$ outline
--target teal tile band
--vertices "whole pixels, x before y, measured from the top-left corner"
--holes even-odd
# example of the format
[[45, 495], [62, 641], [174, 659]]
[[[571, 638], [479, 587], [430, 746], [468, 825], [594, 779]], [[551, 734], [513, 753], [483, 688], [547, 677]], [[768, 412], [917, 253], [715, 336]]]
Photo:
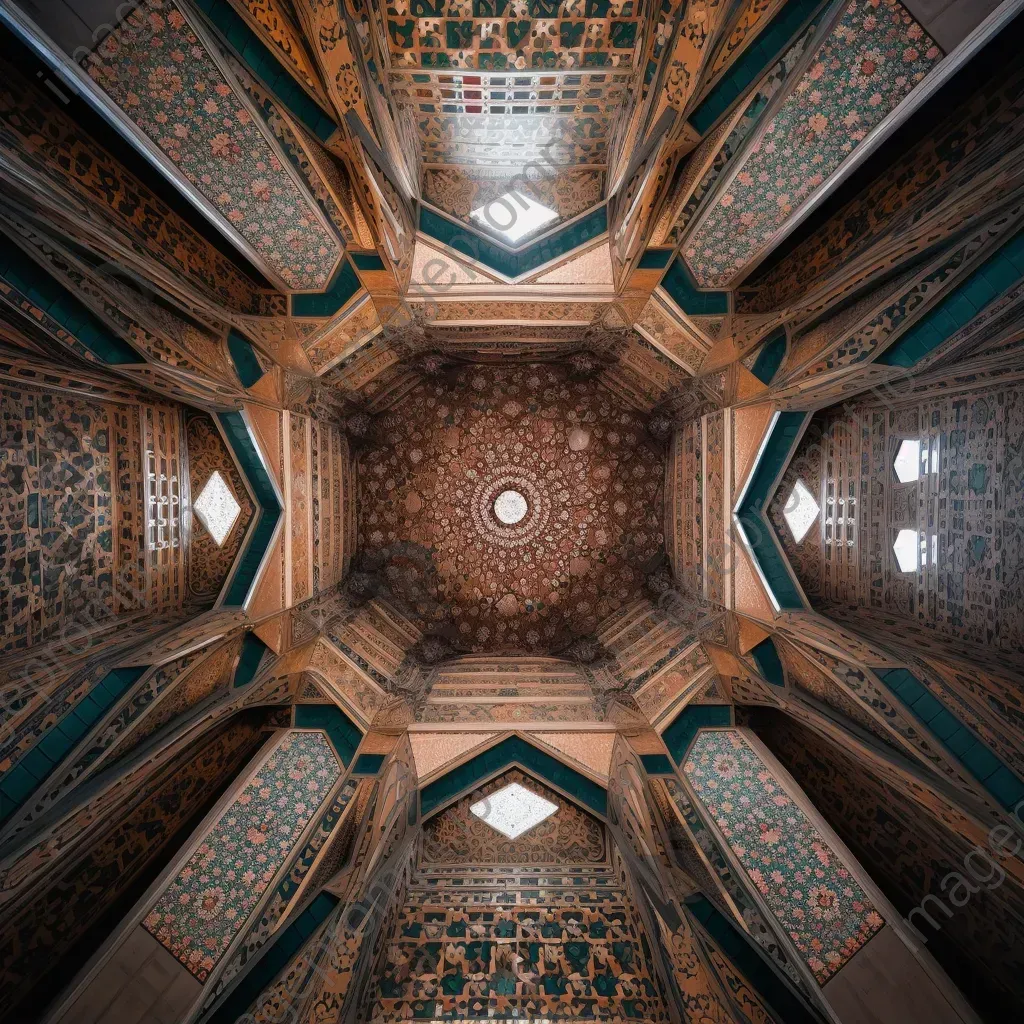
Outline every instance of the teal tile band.
[[800, 412], [781, 412], [778, 417], [757, 464], [737, 515], [758, 564], [781, 608], [804, 608], [804, 602], [775, 540], [774, 534], [764, 512], [773, 493], [775, 481], [784, 468], [789, 455], [799, 436], [808, 414]]
[[462, 764], [427, 786], [421, 792], [421, 810], [424, 816], [446, 805], [459, 795], [512, 764], [516, 763], [570, 795], [582, 805], [605, 816], [607, 808], [607, 797], [604, 789], [578, 772], [519, 737], [514, 735]]
[[596, 238], [607, 231], [607, 207], [601, 206], [543, 239], [512, 252], [490, 240], [485, 235], [466, 224], [422, 206], [420, 210], [419, 227], [421, 231], [458, 252], [510, 278], [515, 278], [562, 256]]
[[241, 412], [218, 413], [218, 420], [256, 498], [259, 507], [257, 524], [236, 567], [224, 599], [226, 605], [244, 605], [283, 511], [276, 495], [273, 485], [260, 457]]
[[341, 709], [334, 705], [324, 704], [297, 704], [295, 708], [294, 724], [296, 728], [311, 729], [321, 729], [326, 733], [345, 766], [351, 763], [362, 737], [361, 731]]
[[672, 758], [677, 765], [681, 765], [692, 742], [701, 728], [732, 727], [732, 709], [730, 705], [693, 705], [683, 709], [663, 733], [662, 738]]

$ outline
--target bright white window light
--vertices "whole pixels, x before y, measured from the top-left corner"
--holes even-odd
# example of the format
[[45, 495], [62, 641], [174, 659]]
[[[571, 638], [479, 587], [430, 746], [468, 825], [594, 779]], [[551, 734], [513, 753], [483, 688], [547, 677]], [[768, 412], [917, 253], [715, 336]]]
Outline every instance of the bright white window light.
[[917, 530], [903, 529], [898, 532], [893, 548], [900, 571], [906, 573], [915, 572], [920, 566], [920, 549]]
[[558, 810], [557, 805], [517, 783], [513, 783], [470, 806], [471, 813], [510, 839], [516, 839], [548, 818]]
[[494, 514], [502, 524], [509, 525], [514, 525], [520, 522], [528, 512], [528, 504], [525, 498], [520, 492], [513, 490], [507, 490], [500, 493], [493, 503]]
[[921, 467], [921, 442], [917, 440], [903, 440], [894, 459], [894, 467], [898, 480], [902, 483], [912, 482], [920, 479]]
[[802, 480], [798, 479], [786, 502], [783, 511], [783, 515], [797, 543], [802, 542], [818, 515], [820, 510], [818, 503]]
[[497, 233], [510, 243], [514, 244], [540, 228], [558, 219], [558, 213], [537, 202], [523, 192], [511, 191], [473, 211], [469, 215], [481, 225]]
[[219, 471], [214, 471], [204, 486], [193, 507], [197, 517], [213, 538], [218, 547], [222, 546], [240, 513], [240, 506]]

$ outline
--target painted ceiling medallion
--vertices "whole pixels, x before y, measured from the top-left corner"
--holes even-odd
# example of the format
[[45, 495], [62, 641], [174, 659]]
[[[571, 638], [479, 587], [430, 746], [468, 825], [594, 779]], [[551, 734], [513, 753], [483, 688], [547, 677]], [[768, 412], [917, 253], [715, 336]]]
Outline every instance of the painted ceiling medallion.
[[[368, 558], [384, 558], [383, 572], [416, 585], [417, 610], [449, 625], [453, 645], [459, 652], [550, 653], [562, 650], [574, 637], [590, 635], [607, 615], [644, 595], [645, 566], [663, 549], [662, 500], [665, 456], [650, 443], [642, 418], [595, 381], [573, 379], [571, 370], [559, 363], [509, 366], [472, 366], [421, 384], [404, 397], [401, 412], [388, 412], [381, 420], [380, 444], [361, 451], [358, 471], [364, 496], [358, 507], [360, 548]], [[587, 445], [573, 444], [576, 429], [587, 434]]]
[[510, 839], [515, 840], [545, 820], [558, 811], [557, 805], [517, 783], [513, 783], [470, 806], [471, 813]]
[[505, 490], [498, 495], [493, 504], [494, 513], [500, 522], [506, 525], [515, 525], [522, 521], [528, 510], [528, 504], [526, 498], [517, 490]]

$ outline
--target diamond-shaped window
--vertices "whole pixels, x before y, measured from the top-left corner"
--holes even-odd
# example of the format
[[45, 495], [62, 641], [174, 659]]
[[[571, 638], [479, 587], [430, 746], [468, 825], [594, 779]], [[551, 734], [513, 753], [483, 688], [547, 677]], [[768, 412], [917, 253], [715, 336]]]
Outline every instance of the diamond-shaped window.
[[513, 783], [473, 804], [470, 808], [470, 812], [510, 839], [518, 838], [554, 814], [558, 809], [557, 805], [517, 783]]
[[241, 509], [229, 486], [218, 471], [214, 471], [204, 486], [193, 507], [197, 517], [213, 538], [218, 547], [222, 546], [238, 517]]
[[543, 227], [558, 219], [558, 213], [519, 191], [511, 191], [469, 213], [476, 222], [496, 233], [510, 243], [514, 244]]
[[914, 572], [919, 568], [921, 555], [919, 548], [918, 535], [916, 530], [901, 528], [893, 545], [893, 549], [900, 571], [906, 573]]
[[817, 502], [803, 481], [798, 479], [783, 508], [783, 515], [796, 542], [801, 543], [819, 514], [820, 508]]

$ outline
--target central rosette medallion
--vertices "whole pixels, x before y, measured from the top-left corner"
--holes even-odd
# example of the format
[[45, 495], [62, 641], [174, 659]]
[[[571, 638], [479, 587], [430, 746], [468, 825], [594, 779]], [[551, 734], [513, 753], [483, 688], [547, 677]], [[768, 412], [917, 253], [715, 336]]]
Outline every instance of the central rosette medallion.
[[420, 384], [382, 421], [378, 445], [363, 452], [360, 463], [359, 544], [364, 556], [382, 563], [384, 580], [394, 580], [393, 594], [429, 594], [431, 614], [442, 611], [458, 649], [477, 652], [557, 652], [574, 638], [591, 632], [613, 610], [640, 597], [647, 565], [662, 549], [662, 487], [665, 454], [647, 435], [640, 417], [593, 380], [573, 380], [561, 365], [468, 366]]

